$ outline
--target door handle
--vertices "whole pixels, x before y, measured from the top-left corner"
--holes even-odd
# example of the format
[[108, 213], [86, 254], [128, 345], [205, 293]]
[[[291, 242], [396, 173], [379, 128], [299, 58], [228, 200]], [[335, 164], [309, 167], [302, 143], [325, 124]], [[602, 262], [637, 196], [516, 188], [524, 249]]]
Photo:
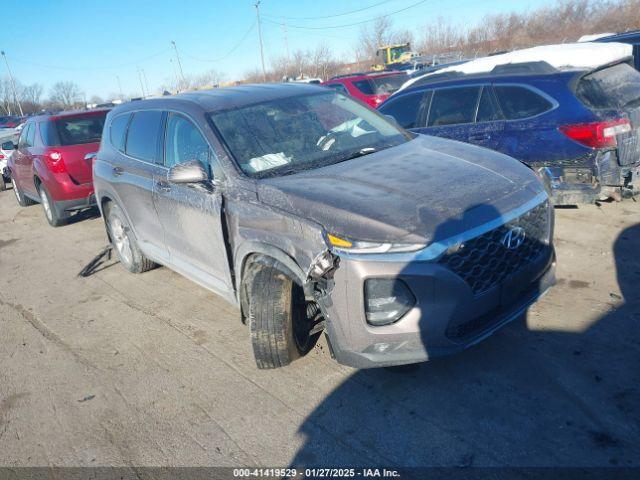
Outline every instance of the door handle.
[[491, 136], [490, 134], [478, 134], [474, 135], [470, 135], [469, 138], [470, 141], [480, 142], [481, 141], [486, 141], [490, 140]]
[[160, 180], [156, 182], [156, 185], [159, 190], [163, 192], [168, 192], [171, 190], [171, 186], [168, 182], [163, 180]]
[[114, 176], [121, 176], [123, 173], [124, 175], [124, 169], [120, 167], [114, 167], [112, 171]]

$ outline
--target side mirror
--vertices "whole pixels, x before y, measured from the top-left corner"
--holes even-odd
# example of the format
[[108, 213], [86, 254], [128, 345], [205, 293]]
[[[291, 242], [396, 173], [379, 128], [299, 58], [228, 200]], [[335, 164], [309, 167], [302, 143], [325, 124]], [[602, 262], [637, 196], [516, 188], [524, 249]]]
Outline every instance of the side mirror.
[[208, 180], [209, 176], [203, 165], [198, 160], [193, 160], [174, 165], [170, 168], [168, 173], [167, 180], [171, 183], [178, 184], [201, 183]]
[[85, 160], [88, 160], [93, 161], [97, 156], [97, 152], [90, 152], [92, 153], [87, 153], [84, 157]]
[[403, 128], [393, 116], [386, 114], [384, 115], [386, 118], [386, 119], [390, 121], [392, 124], [401, 129], [403, 129]]
[[2, 143], [1, 148], [4, 150], [12, 150], [17, 149], [17, 145], [15, 144], [11, 141], [7, 141], [7, 142]]

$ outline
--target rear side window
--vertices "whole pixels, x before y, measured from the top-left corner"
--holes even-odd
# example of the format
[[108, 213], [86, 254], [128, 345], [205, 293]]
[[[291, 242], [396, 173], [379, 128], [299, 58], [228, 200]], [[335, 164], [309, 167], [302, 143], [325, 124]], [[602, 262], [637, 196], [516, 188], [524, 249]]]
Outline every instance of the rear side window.
[[463, 87], [459, 88], [444, 89], [435, 91], [432, 99], [427, 126], [443, 126], [457, 124], [472, 123], [474, 120], [480, 92], [480, 87]]
[[551, 109], [553, 106], [551, 102], [539, 94], [527, 88], [516, 86], [495, 86], [494, 90], [506, 119], [513, 120], [533, 117]]
[[59, 141], [59, 145], [63, 146], [92, 143], [100, 142], [106, 115], [106, 111], [99, 114], [86, 115], [75, 117], [67, 117], [56, 119], [54, 122], [56, 126]]
[[482, 92], [476, 119], [477, 122], [487, 122], [501, 120], [503, 117], [498, 104], [490, 88], [484, 87]]
[[590, 107], [599, 109], [612, 108], [622, 108], [628, 106], [636, 106], [640, 101], [640, 73], [632, 67], [627, 64], [620, 64], [586, 75], [580, 81], [576, 91], [578, 98]]
[[424, 95], [424, 92], [414, 92], [414, 93], [403, 95], [397, 98], [393, 98], [382, 106], [379, 110], [381, 114], [393, 116], [398, 123], [398, 124], [407, 129], [414, 128], [417, 126], [418, 116]]
[[364, 79], [365, 80], [361, 80], [352, 82], [355, 87], [361, 92], [366, 95], [372, 95], [374, 94], [374, 90], [371, 84], [368, 80]]
[[124, 147], [126, 128], [128, 124], [130, 118], [130, 114], [124, 114], [115, 117], [112, 121], [110, 127], [109, 133], [109, 137], [110, 141], [114, 147], [120, 151], [124, 151]]
[[152, 163], [156, 161], [157, 157], [160, 133], [162, 121], [162, 111], [141, 111], [134, 114], [128, 129], [126, 144], [126, 153], [135, 158]]

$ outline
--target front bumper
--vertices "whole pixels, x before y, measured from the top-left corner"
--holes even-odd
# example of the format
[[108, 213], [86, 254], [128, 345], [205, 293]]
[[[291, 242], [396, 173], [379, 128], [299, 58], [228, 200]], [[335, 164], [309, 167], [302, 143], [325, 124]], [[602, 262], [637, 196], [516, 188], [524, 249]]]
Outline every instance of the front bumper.
[[[456, 353], [478, 343], [509, 322], [517, 318], [555, 283], [555, 253], [550, 246], [545, 255], [506, 281], [479, 296], [475, 296], [467, 283], [447, 268], [437, 263], [417, 262], [408, 264], [384, 262], [362, 262], [342, 259], [334, 277], [335, 285], [332, 293], [321, 302], [327, 321], [326, 331], [332, 353], [339, 363], [358, 368], [392, 366], [426, 361], [434, 357]], [[401, 278], [409, 287], [416, 298], [416, 306], [393, 325], [374, 327], [366, 323], [364, 308], [364, 281], [368, 278], [386, 278]]]

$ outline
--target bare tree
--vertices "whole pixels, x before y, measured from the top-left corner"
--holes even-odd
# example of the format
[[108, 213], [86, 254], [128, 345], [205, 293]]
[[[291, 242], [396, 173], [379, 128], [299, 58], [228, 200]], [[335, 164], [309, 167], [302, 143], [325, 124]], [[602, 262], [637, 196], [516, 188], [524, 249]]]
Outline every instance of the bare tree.
[[82, 103], [83, 93], [77, 84], [69, 81], [64, 81], [62, 82], [58, 82], [53, 85], [50, 92], [50, 101], [54, 104], [56, 104], [66, 109], [79, 107]]

